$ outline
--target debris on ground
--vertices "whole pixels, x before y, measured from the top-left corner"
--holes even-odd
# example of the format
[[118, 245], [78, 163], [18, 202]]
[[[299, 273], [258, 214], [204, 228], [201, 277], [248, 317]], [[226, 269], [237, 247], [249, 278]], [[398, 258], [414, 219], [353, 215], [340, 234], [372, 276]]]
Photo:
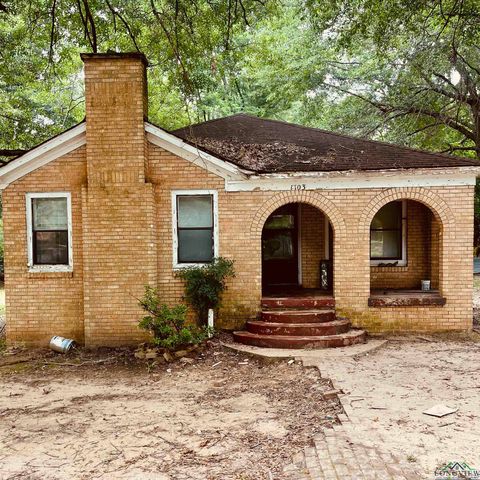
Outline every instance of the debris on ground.
[[133, 478], [236, 480], [265, 480], [281, 478], [283, 467], [291, 462], [292, 456], [308, 445], [313, 436], [337, 423], [337, 416], [342, 410], [337, 398], [325, 399], [323, 393], [332, 389], [331, 382], [320, 377], [318, 370], [303, 367], [298, 363], [288, 365], [287, 361], [265, 363], [225, 349], [216, 341], [209, 341], [206, 350], [195, 350], [168, 363], [160, 356], [154, 359], [138, 358], [134, 349], [101, 349], [94, 351], [78, 349], [66, 357], [47, 350], [28, 351], [29, 359], [22, 363], [5, 364], [16, 356], [25, 360], [27, 350], [0, 357], [0, 472], [8, 478], [52, 479]]
[[459, 408], [453, 408], [446, 405], [440, 404], [438, 404], [424, 411], [423, 410], [423, 414], [438, 417], [440, 418], [457, 412]]

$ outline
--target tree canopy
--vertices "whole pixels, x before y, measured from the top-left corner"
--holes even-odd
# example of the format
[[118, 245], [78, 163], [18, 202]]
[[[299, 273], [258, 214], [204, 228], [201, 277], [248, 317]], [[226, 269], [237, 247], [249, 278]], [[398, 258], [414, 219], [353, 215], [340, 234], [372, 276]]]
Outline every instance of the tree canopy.
[[240, 0], [0, 0], [0, 149], [25, 149], [82, 120], [84, 113], [81, 52], [143, 51], [149, 60], [149, 114], [152, 121], [168, 129], [240, 111], [428, 149], [480, 157], [480, 2], [474, 0]]

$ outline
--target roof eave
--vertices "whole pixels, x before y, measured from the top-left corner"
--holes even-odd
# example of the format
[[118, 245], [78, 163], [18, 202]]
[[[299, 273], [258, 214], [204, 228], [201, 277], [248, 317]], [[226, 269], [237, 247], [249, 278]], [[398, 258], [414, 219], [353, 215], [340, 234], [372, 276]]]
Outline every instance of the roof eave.
[[152, 143], [180, 157], [225, 179], [232, 180], [242, 180], [247, 178], [255, 172], [247, 170], [203, 150], [187, 142], [181, 138], [163, 129], [148, 122], [145, 122], [145, 130], [147, 133], [147, 139]]
[[76, 126], [46, 141], [22, 155], [12, 160], [7, 164], [0, 168], [0, 190], [4, 189], [13, 182], [18, 179], [56, 159], [86, 144], [86, 124], [83, 122]]
[[274, 172], [260, 172], [254, 173], [249, 176], [250, 179], [265, 178], [288, 178], [309, 177], [316, 178], [320, 177], [325, 178], [335, 177], [364, 176], [366, 177], [384, 175], [390, 176], [401, 175], [448, 175], [452, 174], [467, 175], [471, 175], [476, 177], [480, 177], [480, 166], [454, 166], [432, 167], [399, 168], [387, 169], [372, 169], [366, 170], [360, 169], [321, 171], [296, 171]]

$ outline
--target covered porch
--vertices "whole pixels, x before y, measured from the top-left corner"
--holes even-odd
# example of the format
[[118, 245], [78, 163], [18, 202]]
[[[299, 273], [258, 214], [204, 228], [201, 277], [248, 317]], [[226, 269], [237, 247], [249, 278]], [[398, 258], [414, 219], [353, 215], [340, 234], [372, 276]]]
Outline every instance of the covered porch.
[[442, 296], [441, 274], [442, 232], [440, 220], [430, 208], [420, 202], [412, 200], [398, 200], [388, 203], [380, 208], [373, 218], [370, 228], [370, 295], [368, 301], [368, 307], [391, 307], [444, 306], [447, 300]]

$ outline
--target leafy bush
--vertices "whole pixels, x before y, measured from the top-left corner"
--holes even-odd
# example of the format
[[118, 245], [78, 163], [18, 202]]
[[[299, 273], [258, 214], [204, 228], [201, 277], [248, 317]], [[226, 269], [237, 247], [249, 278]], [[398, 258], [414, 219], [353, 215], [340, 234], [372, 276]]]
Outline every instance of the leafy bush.
[[217, 310], [220, 304], [222, 295], [226, 288], [226, 278], [235, 276], [234, 261], [222, 257], [214, 258], [212, 263], [201, 266], [193, 266], [180, 270], [177, 274], [185, 283], [185, 299], [193, 308], [197, 314], [200, 324], [206, 324], [209, 309]]
[[185, 305], [177, 305], [171, 308], [161, 302], [158, 291], [152, 287], [146, 286], [144, 296], [139, 302], [140, 306], [148, 313], [139, 323], [139, 327], [150, 332], [153, 336], [153, 341], [155, 345], [169, 350], [174, 350], [187, 345], [197, 344], [209, 337], [210, 331], [207, 327], [201, 328], [195, 325], [186, 324], [187, 308]]

